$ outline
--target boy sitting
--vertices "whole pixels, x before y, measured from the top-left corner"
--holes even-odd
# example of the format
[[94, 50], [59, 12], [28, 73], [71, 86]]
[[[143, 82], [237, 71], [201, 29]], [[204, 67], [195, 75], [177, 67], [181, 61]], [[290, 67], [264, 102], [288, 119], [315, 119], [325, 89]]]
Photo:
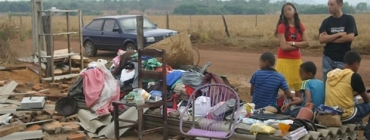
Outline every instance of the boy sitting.
[[[275, 58], [274, 54], [270, 52], [265, 52], [267, 53], [262, 54], [260, 58], [260, 68], [261, 70], [256, 71], [253, 75], [250, 80], [251, 88], [250, 87], [250, 92], [252, 96], [252, 101], [255, 105], [256, 110], [257, 109], [264, 108], [270, 106], [271, 106], [277, 109], [277, 103], [276, 103], [278, 95], [278, 90], [280, 89], [284, 90], [284, 94], [289, 98], [292, 98], [292, 95], [290, 91], [286, 81], [283, 75], [279, 73], [273, 68], [275, 63]], [[271, 113], [275, 113], [277, 112], [273, 112]]]
[[[301, 103], [293, 102], [285, 104], [281, 109], [285, 114], [288, 114], [292, 116], [292, 117], [296, 117], [298, 115], [300, 108], [301, 108], [305, 106], [309, 103], [313, 103], [314, 105], [313, 112], [319, 105], [324, 104], [325, 93], [325, 89], [324, 84], [322, 81], [315, 78], [316, 73], [317, 69], [314, 63], [310, 61], [304, 63], [301, 63], [299, 71], [302, 82], [301, 89], [300, 89], [303, 96], [303, 102]], [[289, 107], [296, 104], [298, 104], [298, 106], [291, 108]]]
[[[358, 52], [354, 51], [350, 51], [345, 54], [344, 59], [344, 70], [339, 69], [335, 69], [329, 72], [327, 76], [328, 76], [326, 83], [326, 88], [325, 105], [330, 106], [339, 106], [344, 112], [341, 117], [343, 123], [356, 123], [362, 120], [366, 116], [370, 115], [370, 107], [369, 98], [366, 91], [363, 81], [361, 77], [357, 72], [359, 68], [361, 60], [361, 57]], [[370, 122], [365, 126], [364, 135], [366, 139], [370, 139]], [[355, 95], [354, 92], [358, 93], [363, 99], [363, 103], [355, 104], [355, 101], [353, 99]]]

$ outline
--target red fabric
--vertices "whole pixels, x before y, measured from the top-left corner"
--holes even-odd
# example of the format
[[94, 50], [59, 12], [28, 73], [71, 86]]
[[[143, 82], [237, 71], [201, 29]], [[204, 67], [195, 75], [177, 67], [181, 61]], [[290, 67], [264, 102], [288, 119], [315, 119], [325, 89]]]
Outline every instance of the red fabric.
[[277, 104], [278, 108], [281, 108], [282, 107], [284, 102], [284, 98], [280, 98], [277, 100]]
[[178, 108], [177, 103], [178, 96], [179, 95], [175, 94], [173, 96], [173, 107], [171, 107], [175, 110], [179, 109]]
[[[290, 51], [283, 51], [280, 46], [278, 49], [277, 57], [280, 58], [295, 59], [299, 59], [301, 58], [301, 54], [299, 49], [298, 48], [294, 50]], [[299, 42], [302, 41], [302, 34], [301, 34], [297, 31], [295, 27], [291, 27], [290, 25], [289, 29], [290, 33], [285, 37], [287, 42], [291, 42], [291, 41], [295, 42]], [[277, 33], [280, 34], [284, 34], [285, 36], [286, 30], [285, 26], [283, 23], [278, 26], [278, 30]], [[296, 33], [296, 38], [297, 39], [293, 40], [292, 35], [292, 33]], [[305, 31], [305, 27], [301, 22], [302, 32], [304, 32]]]
[[191, 96], [192, 92], [193, 93], [195, 89], [190, 86], [186, 85], [185, 84], [186, 94], [187, 92], [188, 96]]
[[[104, 100], [105, 104], [95, 111], [96, 115], [101, 116], [105, 115], [109, 115], [111, 111], [112, 113], [114, 110], [112, 103], [119, 100], [120, 98], [120, 88], [118, 84], [116, 84], [116, 93], [107, 100], [109, 101], [105, 101]], [[104, 90], [103, 91], [104, 93]]]
[[205, 75], [204, 76], [202, 83], [204, 84], [208, 84], [212, 83], [212, 79], [215, 83], [221, 84], [225, 84], [223, 80], [217, 75], [212, 73], [208, 73]]
[[[167, 74], [171, 71], [173, 70], [171, 66], [167, 65], [166, 66], [166, 74]], [[160, 71], [161, 72], [162, 71], [162, 67], [158, 67], [154, 69], [156, 70], [154, 71]]]
[[83, 92], [85, 96], [85, 101], [88, 108], [90, 108], [99, 98], [102, 90], [104, 86], [104, 75], [102, 71], [100, 69], [96, 68], [95, 69], [91, 69], [87, 70], [80, 74], [83, 79]]

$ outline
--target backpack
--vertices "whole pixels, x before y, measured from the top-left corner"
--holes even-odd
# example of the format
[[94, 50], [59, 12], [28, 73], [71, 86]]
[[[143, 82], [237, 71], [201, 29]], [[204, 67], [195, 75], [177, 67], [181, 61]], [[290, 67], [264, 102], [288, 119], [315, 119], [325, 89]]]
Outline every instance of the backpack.
[[290, 124], [290, 128], [289, 131], [293, 131], [301, 127], [303, 127], [308, 131], [317, 131], [317, 127], [316, 126], [312, 121], [300, 119], [294, 119], [293, 124]]

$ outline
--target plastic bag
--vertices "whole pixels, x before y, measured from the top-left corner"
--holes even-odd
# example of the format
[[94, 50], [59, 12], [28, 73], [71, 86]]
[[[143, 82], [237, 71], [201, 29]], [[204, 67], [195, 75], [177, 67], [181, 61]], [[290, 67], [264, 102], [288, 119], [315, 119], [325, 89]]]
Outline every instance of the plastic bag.
[[322, 105], [318, 106], [317, 110], [319, 114], [329, 114], [338, 115], [342, 115], [344, 112], [336, 106], [337, 107], [331, 107], [321, 104]]
[[211, 98], [209, 97], [204, 96], [200, 96], [195, 100], [194, 109], [195, 109], [194, 112], [194, 116], [198, 117], [202, 117], [206, 116], [211, 109]]
[[110, 114], [110, 110], [111, 112], [113, 109], [112, 102], [117, 101], [119, 100], [120, 92], [120, 88], [118, 83], [113, 76], [109, 70], [101, 63], [97, 63], [97, 68], [101, 69], [104, 75], [104, 86], [101, 93], [99, 98], [96, 102], [91, 108], [94, 112], [95, 110], [96, 115], [100, 116]]
[[[316, 118], [320, 125], [322, 125], [328, 127], [338, 127], [342, 126], [341, 115], [337, 115], [325, 114], [319, 114]], [[329, 120], [331, 121], [328, 121]]]
[[[188, 111], [187, 111], [185, 106], [180, 106], [180, 108], [178, 109], [180, 113], [181, 114], [184, 113], [183, 118], [183, 120], [187, 121], [188, 119], [189, 121], [189, 115]], [[180, 120], [181, 118], [181, 116], [180, 114], [179, 118]]]
[[184, 84], [190, 86], [194, 88], [200, 87], [202, 84], [203, 79], [204, 75], [198, 72], [194, 71], [187, 71], [189, 72], [184, 72], [181, 78]]
[[270, 126], [264, 125], [266, 124], [259, 123], [251, 125], [250, 130], [250, 132], [255, 133], [259, 133], [272, 134], [276, 132], [276, 129]]

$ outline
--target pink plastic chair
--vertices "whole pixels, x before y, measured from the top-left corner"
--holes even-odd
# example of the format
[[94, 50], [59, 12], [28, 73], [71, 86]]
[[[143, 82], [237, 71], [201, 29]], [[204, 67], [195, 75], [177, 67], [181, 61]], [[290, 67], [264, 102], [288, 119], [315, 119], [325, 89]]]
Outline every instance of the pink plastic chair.
[[[238, 95], [233, 89], [223, 84], [208, 84], [196, 89], [189, 98], [188, 103], [186, 107], [186, 111], [180, 111], [180, 120], [179, 129], [185, 136], [194, 137], [200, 137], [212, 139], [229, 139], [233, 134], [237, 124], [239, 115], [238, 113], [240, 102]], [[186, 120], [183, 119], [188, 110], [191, 111], [190, 116], [192, 116], [190, 120], [192, 122], [192, 126], [189, 131], [185, 132], [184, 133], [183, 124]], [[204, 99], [201, 106], [198, 104], [200, 99]], [[209, 106], [212, 106], [210, 111]], [[198, 102], [196, 101], [199, 97]], [[195, 124], [198, 123], [198, 125]]]

